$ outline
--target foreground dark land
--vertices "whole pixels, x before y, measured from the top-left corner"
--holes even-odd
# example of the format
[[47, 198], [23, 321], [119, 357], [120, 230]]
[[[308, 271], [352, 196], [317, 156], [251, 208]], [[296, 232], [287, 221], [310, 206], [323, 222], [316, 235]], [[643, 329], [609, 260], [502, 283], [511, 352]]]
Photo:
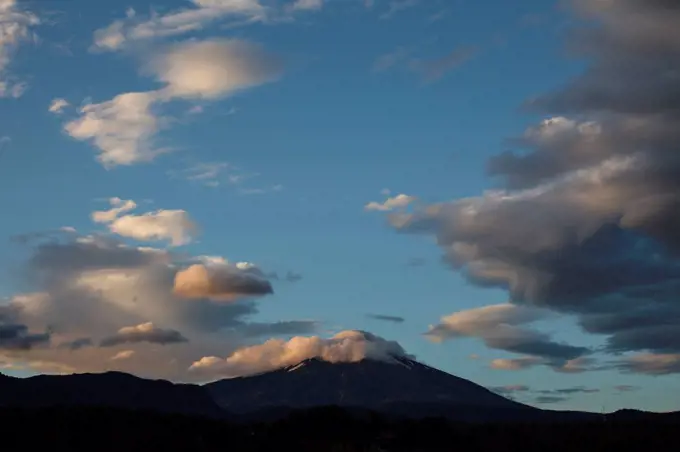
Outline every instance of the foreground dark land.
[[292, 413], [281, 420], [256, 423], [213, 420], [199, 417], [105, 408], [58, 408], [24, 409], [2, 408], [0, 414], [4, 449], [24, 448], [69, 448], [64, 450], [118, 450], [266, 451], [281, 449], [300, 451], [508, 451], [548, 450], [555, 451], [599, 450], [665, 450], [677, 443], [680, 423], [677, 418], [646, 416], [636, 420], [603, 420], [596, 422], [560, 424], [465, 424], [436, 419], [413, 421], [397, 421], [371, 414], [357, 416], [338, 408], [322, 408]]

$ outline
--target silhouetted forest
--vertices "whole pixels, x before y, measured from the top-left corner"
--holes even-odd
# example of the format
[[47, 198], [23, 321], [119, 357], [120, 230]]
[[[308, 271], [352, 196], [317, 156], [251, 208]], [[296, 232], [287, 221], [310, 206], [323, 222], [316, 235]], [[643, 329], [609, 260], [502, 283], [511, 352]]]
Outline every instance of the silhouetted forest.
[[668, 450], [678, 440], [678, 419], [664, 417], [662, 421], [651, 418], [634, 421], [608, 421], [562, 424], [470, 424], [452, 423], [442, 419], [430, 419], [419, 421], [393, 421], [373, 413], [357, 416], [339, 408], [330, 407], [292, 413], [284, 419], [271, 422], [250, 423], [127, 410], [90, 408], [0, 409], [3, 437], [3, 450], [34, 448], [46, 449], [102, 451], [160, 450], [215, 451], [258, 451], [285, 450], [322, 452], [345, 451], [548, 451], [621, 450]]

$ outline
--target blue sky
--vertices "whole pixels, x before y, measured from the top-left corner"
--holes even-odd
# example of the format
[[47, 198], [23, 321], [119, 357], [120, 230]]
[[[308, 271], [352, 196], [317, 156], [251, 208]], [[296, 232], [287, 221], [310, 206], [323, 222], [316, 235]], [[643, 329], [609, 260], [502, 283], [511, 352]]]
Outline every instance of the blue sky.
[[[567, 57], [565, 31], [579, 22], [555, 2], [446, 1], [360, 0], [295, 2], [223, 1], [222, 9], [181, 0], [155, 5], [144, 2], [6, 1], [0, 24], [16, 21], [27, 33], [0, 48], [10, 59], [0, 70], [0, 79], [18, 88], [0, 98], [0, 136], [6, 137], [0, 156], [0, 199], [4, 212], [0, 235], [8, 241], [0, 263], [0, 293], [10, 307], [19, 293], [49, 293], [56, 304], [55, 269], [35, 268], [46, 242], [17, 243], [12, 237], [34, 232], [69, 247], [80, 236], [110, 237], [130, 247], [152, 246], [166, 253], [223, 257], [230, 262], [251, 262], [268, 275], [276, 271], [272, 294], [260, 298], [248, 322], [317, 321], [313, 331], [283, 333], [281, 337], [318, 335], [326, 337], [342, 330], [365, 330], [398, 343], [422, 361], [452, 373], [535, 403], [542, 391], [576, 388], [569, 396], [544, 407], [594, 410], [633, 407], [654, 410], [680, 410], [680, 399], [666, 396], [680, 391], [674, 372], [626, 371], [635, 368], [619, 354], [603, 351], [608, 335], [584, 333], [579, 322], [586, 314], [557, 307], [542, 299], [522, 301], [548, 308], [550, 314], [514, 324], [525, 341], [526, 328], [551, 335], [550, 343], [588, 348], [588, 368], [575, 372], [557, 371], [551, 355], [511, 352], [509, 346], [488, 346], [488, 328], [444, 326], [443, 342], [437, 344], [422, 335], [444, 316], [516, 300], [505, 284], [492, 289], [455, 270], [443, 259], [444, 223], [429, 233], [412, 234], [397, 224], [398, 211], [418, 222], [418, 208], [482, 195], [486, 190], [504, 188], [503, 178], [491, 178], [487, 170], [491, 158], [512, 147], [507, 139], [522, 136], [528, 128], [561, 114], [521, 109], [528, 99], [557, 90], [589, 68], [586, 60]], [[142, 364], [93, 358], [95, 349], [82, 359], [47, 350], [8, 351], [1, 360], [8, 371], [20, 374], [56, 368], [48, 362], [76, 370], [116, 367], [145, 374]], [[165, 223], [93, 222], [92, 213], [121, 205], [109, 202], [113, 197], [136, 202], [135, 214], [168, 210], [177, 213]], [[206, 336], [206, 346], [183, 351], [192, 362], [206, 356], [228, 357], [235, 348], [264, 342], [269, 336], [250, 337], [236, 329], [228, 336]], [[135, 92], [150, 97], [151, 107], [123, 125], [96, 107], [122, 94]], [[158, 22], [184, 11], [202, 10], [207, 14], [188, 30], [154, 28], [155, 36], [139, 38], [133, 27]], [[125, 144], [125, 156], [103, 163], [106, 146], [93, 140], [129, 135], [134, 126], [151, 119], [164, 120]], [[543, 361], [522, 370], [493, 369], [492, 360], [528, 357]], [[368, 211], [365, 206], [404, 193], [414, 199], [391, 211]], [[670, 357], [677, 373], [679, 357], [662, 347], [637, 347], [622, 351]], [[20, 319], [33, 330], [53, 324], [43, 319]], [[78, 336], [104, 335], [104, 330], [90, 331], [73, 321]], [[403, 317], [400, 323], [368, 318], [367, 313]], [[139, 316], [139, 325], [152, 320], [156, 328], [182, 327]], [[129, 345], [113, 352], [152, 353]], [[236, 270], [230, 263], [210, 275]], [[173, 231], [187, 239], [171, 244]], [[287, 271], [303, 277], [286, 282]], [[63, 342], [76, 338], [60, 329]], [[95, 106], [87, 124], [86, 105]], [[169, 151], [148, 158], [158, 148]], [[66, 226], [78, 232], [57, 232]]]

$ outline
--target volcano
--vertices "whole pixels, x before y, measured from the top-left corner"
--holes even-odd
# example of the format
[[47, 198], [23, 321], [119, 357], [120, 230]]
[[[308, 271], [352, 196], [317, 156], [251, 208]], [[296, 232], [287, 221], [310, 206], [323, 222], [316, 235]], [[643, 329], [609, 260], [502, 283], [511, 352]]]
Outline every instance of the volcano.
[[317, 358], [308, 359], [294, 365], [257, 375], [222, 380], [204, 385], [215, 402], [223, 409], [234, 414], [252, 414], [269, 410], [293, 409], [305, 409], [324, 406], [336, 406], [369, 410], [413, 417], [442, 416], [464, 420], [476, 420], [529, 419], [539, 415], [541, 410], [510, 400], [472, 382], [452, 375], [405, 357], [395, 356], [388, 360], [365, 359], [355, 362], [330, 362]]

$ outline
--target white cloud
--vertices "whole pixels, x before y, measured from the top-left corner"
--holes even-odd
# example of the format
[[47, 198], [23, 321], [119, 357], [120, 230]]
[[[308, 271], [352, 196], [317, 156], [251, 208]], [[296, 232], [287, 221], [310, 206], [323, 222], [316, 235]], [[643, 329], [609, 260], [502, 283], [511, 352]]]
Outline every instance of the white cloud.
[[158, 210], [158, 211], [145, 213], [140, 215], [126, 215], [118, 218], [109, 224], [109, 229], [120, 236], [132, 238], [141, 241], [155, 241], [168, 240], [175, 246], [184, 245], [190, 243], [198, 228], [185, 210]]
[[116, 197], [109, 199], [113, 209], [105, 211], [96, 211], [92, 213], [91, 217], [94, 222], [105, 223], [110, 231], [121, 236], [142, 241], [170, 241], [173, 246], [189, 244], [199, 229], [187, 212], [183, 210], [159, 210], [138, 215], [133, 214], [121, 215], [136, 208], [137, 204], [131, 200], [123, 200]]
[[178, 97], [182, 98], [215, 99], [229, 95], [240, 90], [272, 81], [280, 76], [283, 68], [281, 61], [264, 51], [260, 46], [243, 40], [210, 40], [184, 43], [171, 47], [168, 52], [152, 60], [147, 69], [155, 74], [158, 79], [167, 85], [162, 94], [171, 98]]
[[16, 49], [21, 43], [33, 39], [31, 28], [39, 24], [40, 20], [37, 16], [20, 8], [16, 0], [0, 0], [0, 97], [20, 97], [26, 89], [26, 83], [18, 82], [12, 77], [8, 77], [7, 69], [11, 62], [12, 57]]
[[390, 197], [385, 201], [383, 203], [373, 202], [368, 203], [364, 208], [367, 211], [388, 211], [405, 208], [417, 200], [417, 197], [409, 196], [404, 194], [400, 194], [394, 197]]
[[258, 45], [238, 40], [208, 40], [189, 42], [172, 46], [151, 59], [144, 70], [164, 83], [164, 87], [156, 91], [123, 93], [108, 101], [96, 104], [88, 104], [80, 109], [80, 117], [65, 124], [64, 129], [73, 139], [91, 142], [99, 151], [98, 160], [106, 167], [148, 162], [169, 149], [156, 148], [154, 141], [156, 134], [167, 125], [167, 118], [158, 115], [154, 110], [165, 103], [177, 100], [204, 99], [219, 99], [244, 89], [275, 80], [282, 73], [282, 63], [275, 57], [267, 53]]
[[137, 163], [150, 161], [163, 152], [154, 148], [152, 140], [162, 125], [163, 120], [158, 118], [152, 111], [152, 106], [157, 100], [157, 92], [131, 92], [118, 95], [111, 100], [97, 104], [87, 104], [80, 109], [81, 117], [65, 124], [64, 129], [72, 138], [81, 141], [91, 141], [99, 150], [98, 160], [106, 167], [113, 167], [119, 165], [131, 165]]
[[201, 374], [226, 377], [244, 375], [273, 370], [297, 364], [307, 359], [317, 358], [330, 362], [356, 362], [364, 359], [385, 360], [391, 360], [395, 357], [401, 357], [408, 356], [400, 345], [394, 341], [389, 341], [366, 332], [356, 331], [342, 331], [328, 340], [317, 336], [306, 337], [298, 336], [286, 341], [278, 339], [271, 339], [262, 344], [239, 349], [225, 359], [212, 356], [204, 357], [191, 365], [190, 370]]
[[257, 0], [192, 0], [193, 7], [174, 11], [167, 14], [154, 14], [146, 20], [140, 19], [137, 14], [127, 14], [126, 19], [117, 20], [107, 27], [96, 31], [94, 35], [94, 42], [92, 49], [98, 51], [117, 51], [131, 43], [148, 40], [185, 34], [194, 31], [198, 31], [210, 24], [218, 21], [230, 19], [246, 24], [260, 22], [266, 20], [268, 9]]
[[51, 103], [49, 107], [49, 112], [57, 114], [61, 113], [64, 109], [71, 105], [70, 104], [67, 100], [66, 100], [62, 98], [55, 98]]
[[138, 204], [131, 200], [123, 200], [117, 197], [109, 198], [109, 201], [112, 207], [110, 210], [102, 211], [96, 211], [91, 214], [92, 220], [97, 223], [108, 223], [114, 221], [121, 214], [136, 209]]

